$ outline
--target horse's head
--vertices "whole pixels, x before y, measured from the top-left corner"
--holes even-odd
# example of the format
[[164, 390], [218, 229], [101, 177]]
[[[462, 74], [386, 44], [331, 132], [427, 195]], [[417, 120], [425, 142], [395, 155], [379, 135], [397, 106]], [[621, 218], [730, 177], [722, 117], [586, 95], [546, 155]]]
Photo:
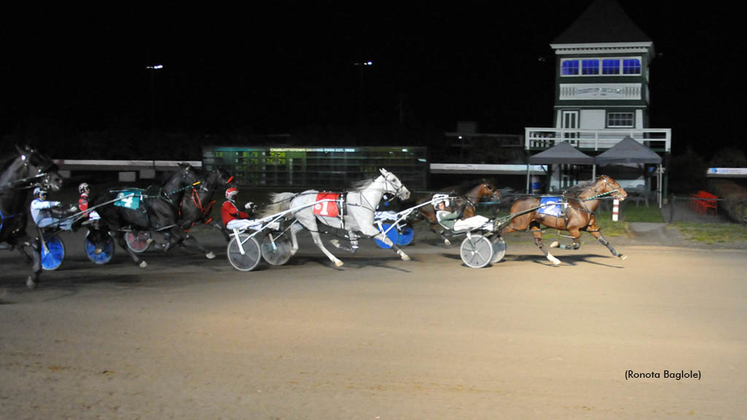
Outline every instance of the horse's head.
[[221, 189], [225, 190], [231, 187], [236, 187], [236, 183], [234, 177], [226, 170], [222, 168], [217, 168], [208, 174], [207, 181], [210, 189]]
[[502, 195], [500, 191], [491, 183], [485, 180], [484, 179], [480, 186], [479, 194], [478, 196], [481, 201], [484, 198], [488, 198], [492, 201], [499, 201], [502, 199]]
[[618, 200], [623, 201], [627, 196], [626, 191], [621, 187], [617, 181], [610, 177], [606, 175], [601, 175], [597, 180], [595, 187], [597, 194], [609, 193], [612, 197]]
[[410, 192], [401, 182], [395, 175], [382, 168], [380, 172], [385, 182], [385, 191], [394, 194], [402, 200], [407, 200], [410, 196]]
[[63, 179], [59, 174], [57, 165], [50, 158], [27, 146], [23, 148], [16, 147], [20, 155], [19, 158], [23, 164], [18, 168], [24, 173], [19, 173], [20, 178], [17, 186], [38, 186], [53, 191], [59, 191], [63, 183]]

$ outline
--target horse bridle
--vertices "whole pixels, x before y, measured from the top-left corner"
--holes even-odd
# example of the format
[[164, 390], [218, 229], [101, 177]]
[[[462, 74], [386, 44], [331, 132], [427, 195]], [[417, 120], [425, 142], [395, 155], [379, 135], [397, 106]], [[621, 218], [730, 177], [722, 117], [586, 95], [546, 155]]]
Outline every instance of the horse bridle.
[[[383, 175], [386, 183], [394, 188], [394, 193], [393, 191], [394, 196], [389, 200], [387, 201], [390, 201], [394, 199], [394, 197], [399, 197], [400, 192], [404, 187], [400, 180], [399, 186], [398, 186], [393, 182], [388, 179], [389, 175], [393, 175], [390, 173], [385, 174], [387, 175]], [[385, 192], [390, 192], [386, 190], [385, 188]]]
[[[49, 165], [44, 169], [30, 161], [31, 159], [29, 156], [37, 152], [31, 151], [28, 155], [25, 153], [21, 153], [20, 157], [23, 162], [23, 166], [28, 171], [32, 167], [37, 170], [37, 174], [33, 176], [22, 178], [10, 182], [10, 189], [29, 189], [35, 187], [39, 187], [43, 186], [48, 188], [50, 185], [50, 175], [48, 171], [55, 167], [54, 163]], [[41, 182], [37, 182], [38, 178], [43, 180]]]

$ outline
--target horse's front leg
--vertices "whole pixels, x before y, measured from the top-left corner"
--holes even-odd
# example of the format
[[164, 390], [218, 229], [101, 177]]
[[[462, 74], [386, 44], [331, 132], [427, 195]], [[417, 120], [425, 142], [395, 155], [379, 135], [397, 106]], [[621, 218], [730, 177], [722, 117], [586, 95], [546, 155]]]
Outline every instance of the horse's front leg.
[[544, 247], [542, 239], [542, 233], [540, 227], [537, 225], [532, 225], [531, 229], [535, 244], [541, 251], [550, 262], [555, 266], [559, 266], [562, 262], [548, 252]]
[[615, 248], [607, 241], [601, 233], [599, 227], [592, 223], [586, 230], [593, 236], [602, 244], [608, 248], [612, 255], [617, 257], [623, 260], [627, 259], [627, 256], [617, 252]]
[[387, 235], [380, 231], [376, 227], [367, 225], [362, 227], [362, 231], [365, 235], [374, 237], [374, 238], [379, 240], [389, 246], [400, 256], [402, 260], [408, 261], [412, 259], [393, 242], [392, 242]]
[[215, 258], [215, 254], [211, 251], [207, 250], [197, 239], [197, 238], [192, 235], [187, 231], [184, 231], [185, 235], [184, 240], [189, 240], [193, 241], [197, 248], [205, 255], [207, 259], [213, 259]]

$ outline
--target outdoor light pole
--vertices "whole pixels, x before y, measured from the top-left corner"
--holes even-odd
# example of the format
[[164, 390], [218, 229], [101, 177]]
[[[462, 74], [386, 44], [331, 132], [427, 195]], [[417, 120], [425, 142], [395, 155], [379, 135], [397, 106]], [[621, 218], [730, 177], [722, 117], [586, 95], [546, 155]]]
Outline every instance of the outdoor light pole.
[[358, 107], [358, 116], [359, 134], [362, 129], [364, 118], [364, 111], [363, 107], [364, 101], [363, 80], [364, 74], [364, 68], [374, 65], [372, 61], [361, 61], [353, 64], [359, 68], [359, 84]]
[[150, 112], [151, 128], [151, 136], [153, 136], [155, 128], [155, 75], [157, 70], [161, 70], [165, 67], [161, 64], [152, 65], [146, 66], [146, 69], [150, 71], [150, 86], [151, 108]]

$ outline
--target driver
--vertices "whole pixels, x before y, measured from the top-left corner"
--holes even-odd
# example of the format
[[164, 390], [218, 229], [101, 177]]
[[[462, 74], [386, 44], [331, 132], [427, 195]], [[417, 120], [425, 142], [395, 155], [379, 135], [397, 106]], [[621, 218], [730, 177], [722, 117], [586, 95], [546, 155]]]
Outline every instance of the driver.
[[433, 199], [436, 212], [436, 218], [439, 224], [448, 229], [453, 231], [474, 230], [486, 224], [489, 220], [488, 218], [478, 215], [465, 219], [459, 219], [459, 212], [446, 210], [450, 203], [448, 195], [438, 195], [435, 195]]
[[256, 205], [251, 202], [245, 203], [245, 209], [252, 214], [250, 214], [239, 210], [236, 205], [235, 198], [239, 191], [237, 188], [232, 187], [226, 190], [225, 195], [226, 200], [223, 204], [221, 210], [222, 220], [225, 227], [229, 230], [237, 229], [240, 230], [244, 230], [247, 228], [251, 228], [257, 224], [254, 220], [251, 220], [256, 210]]
[[[34, 221], [39, 228], [59, 227], [61, 229], [70, 231], [72, 228], [73, 218], [68, 218], [60, 217], [54, 214], [52, 208], [62, 208], [62, 203], [58, 201], [47, 201], [47, 191], [37, 186], [33, 191], [34, 198], [30, 205], [30, 209], [31, 215]], [[73, 209], [78, 210], [74, 206]]]

